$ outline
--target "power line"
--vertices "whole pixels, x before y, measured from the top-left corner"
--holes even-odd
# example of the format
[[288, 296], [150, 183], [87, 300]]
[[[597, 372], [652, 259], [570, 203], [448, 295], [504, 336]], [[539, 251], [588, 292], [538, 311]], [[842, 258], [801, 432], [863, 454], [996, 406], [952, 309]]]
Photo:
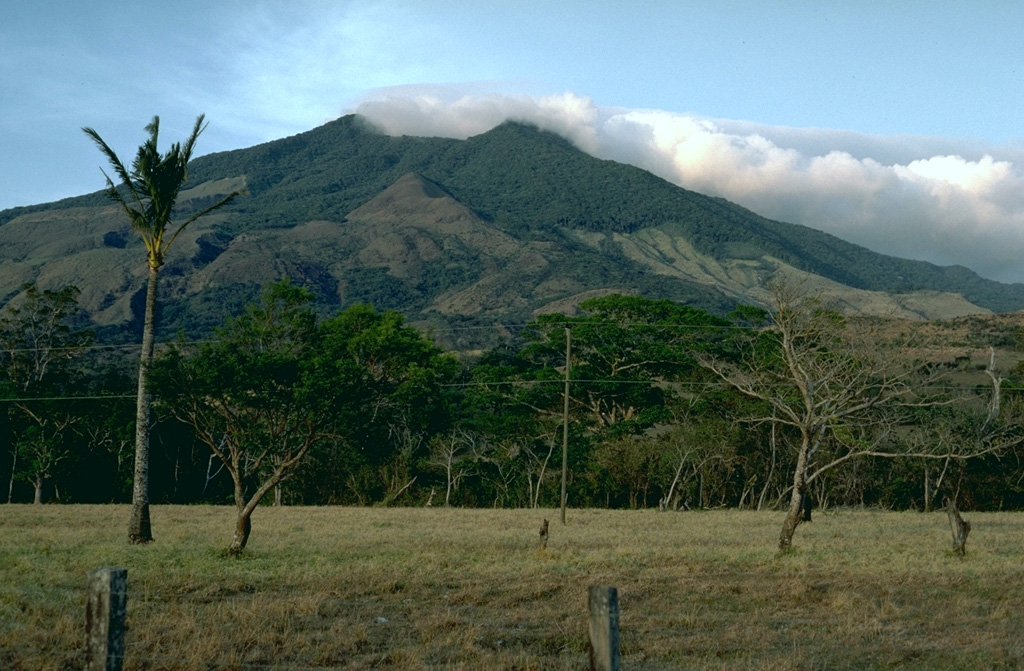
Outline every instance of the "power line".
[[42, 402], [47, 401], [63, 401], [86, 400], [112, 400], [135, 399], [138, 397], [135, 393], [130, 395], [93, 395], [71, 396], [36, 397], [14, 398], [0, 398], [0, 403]]
[[[141, 343], [124, 343], [122, 344], [97, 344], [70, 346], [36, 347], [8, 348], [0, 348], [0, 353], [9, 354], [31, 352], [46, 352], [88, 350], [107, 349], [111, 350], [116, 349], [137, 349], [141, 348]], [[171, 345], [193, 346], [214, 342], [214, 340], [197, 340], [184, 342], [172, 341], [168, 341], [159, 343], [155, 343], [154, 347], [165, 347]]]
[[622, 322], [615, 320], [592, 320], [584, 321], [567, 320], [539, 323], [535, 322], [506, 324], [498, 323], [483, 325], [461, 326], [453, 326], [436, 329], [430, 326], [426, 330], [433, 332], [451, 332], [464, 330], [511, 329], [517, 328], [522, 329], [541, 330], [547, 327], [558, 328], [577, 326], [618, 326], [624, 328], [642, 327], [647, 328], [693, 329], [714, 330], [756, 330], [756, 327], [750, 327], [732, 324], [726, 325], [709, 325], [633, 322]]

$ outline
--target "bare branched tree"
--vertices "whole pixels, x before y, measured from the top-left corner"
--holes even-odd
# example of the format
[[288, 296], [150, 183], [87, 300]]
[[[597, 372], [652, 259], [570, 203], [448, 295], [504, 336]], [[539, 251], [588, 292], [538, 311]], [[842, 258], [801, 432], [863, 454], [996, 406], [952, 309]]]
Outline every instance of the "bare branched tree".
[[449, 434], [435, 438], [430, 447], [430, 455], [427, 463], [443, 471], [445, 475], [446, 488], [444, 503], [445, 507], [450, 506], [452, 496], [461, 481], [473, 473], [472, 465], [475, 460], [478, 440], [476, 436], [460, 429], [453, 429]]
[[808, 295], [793, 285], [782, 283], [772, 286], [771, 325], [750, 335], [738, 359], [704, 356], [701, 363], [738, 392], [763, 404], [768, 409], [764, 417], [750, 419], [772, 422], [791, 433], [795, 459], [788, 511], [778, 540], [781, 551], [789, 549], [802, 512], [809, 485], [828, 472], [861, 457], [911, 457], [944, 460], [963, 460], [1002, 450], [1009, 444], [1006, 437], [956, 443], [944, 441], [906, 441], [904, 433], [927, 430], [920, 422], [920, 412], [928, 408], [935, 410], [954, 404], [952, 398], [939, 396], [936, 367], [913, 357], [908, 343], [887, 342], [878, 334], [849, 328], [842, 315], [826, 306], [819, 296]]

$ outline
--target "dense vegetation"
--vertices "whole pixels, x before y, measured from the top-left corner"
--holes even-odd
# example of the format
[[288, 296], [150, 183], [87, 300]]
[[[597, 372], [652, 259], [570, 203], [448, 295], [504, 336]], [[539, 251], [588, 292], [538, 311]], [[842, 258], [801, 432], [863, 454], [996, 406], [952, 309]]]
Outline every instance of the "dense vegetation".
[[750, 250], [770, 254], [796, 267], [856, 288], [897, 293], [924, 289], [959, 292], [974, 303], [999, 312], [1024, 308], [1024, 286], [1009, 286], [982, 279], [966, 268], [937, 266], [878, 254], [811, 228], [767, 220], [733, 203], [682, 189], [636, 167], [589, 157], [560, 136], [512, 121], [464, 141], [437, 138], [389, 137], [375, 131], [358, 117], [348, 116], [302, 134], [249, 149], [206, 156], [195, 162], [196, 181], [246, 174], [254, 198], [239, 204], [230, 228], [238, 230], [291, 225], [312, 219], [342, 220], [346, 214], [409, 172], [417, 172], [441, 185], [460, 201], [509, 231], [543, 237], [557, 226], [604, 232], [633, 232], [650, 226], [677, 225], [697, 250], [718, 258], [742, 257]]
[[[769, 418], [773, 401], [748, 397], [716, 377], [705, 363], [710, 358], [740, 366], [756, 361], [749, 375], [781, 370], [782, 358], [761, 310], [742, 310], [728, 319], [670, 301], [613, 295], [586, 301], [579, 316], [545, 315], [534, 321], [517, 337], [476, 357], [460, 360], [405, 323], [401, 315], [360, 305], [322, 317], [309, 308], [310, 293], [287, 284], [272, 287], [202, 343], [181, 342], [161, 351], [153, 374], [158, 416], [151, 435], [153, 502], [235, 502], [240, 510], [270, 491], [284, 504], [379, 504], [526, 507], [558, 504], [566, 331], [571, 331], [569, 505], [623, 508], [771, 507], [782, 503], [791, 489], [798, 430]], [[74, 308], [75, 291], [41, 292], [30, 287], [25, 304], [7, 308], [0, 326], [4, 364], [3, 462], [0, 471], [12, 501], [119, 502], [130, 497], [134, 355], [93, 345]], [[885, 417], [885, 435], [864, 428], [883, 426], [874, 414], [867, 425], [832, 425], [819, 453], [832, 459], [884, 438], [886, 450], [914, 454], [902, 459], [861, 458], [812, 479], [807, 491], [818, 506], [863, 505], [923, 509], [953, 495], [967, 508], [1018, 509], [1024, 506], [1024, 466], [1018, 458], [1019, 406], [1014, 379], [1002, 379], [1003, 402], [994, 414], [983, 382], [929, 382], [942, 402]], [[831, 361], [829, 350], [851, 340], [842, 332], [844, 320], [834, 314], [810, 351]], [[965, 459], [949, 445], [976, 444], [978, 457]], [[786, 385], [772, 382], [780, 409], [790, 402]], [[963, 367], [955, 361], [928, 364], [929, 373]]]

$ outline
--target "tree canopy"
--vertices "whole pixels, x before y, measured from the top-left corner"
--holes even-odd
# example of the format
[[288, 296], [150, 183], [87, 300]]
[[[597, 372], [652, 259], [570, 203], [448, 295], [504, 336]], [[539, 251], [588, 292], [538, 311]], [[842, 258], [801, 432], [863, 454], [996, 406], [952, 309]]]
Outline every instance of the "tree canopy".
[[[568, 426], [568, 500], [572, 506], [655, 507], [665, 510], [723, 506], [769, 508], [812, 498], [817, 505], [871, 505], [922, 509], [952, 495], [973, 508], [1024, 508], [1024, 463], [1019, 460], [1022, 367], [1001, 371], [994, 350], [971, 369], [961, 359], [945, 360], [920, 335], [878, 331], [879, 322], [861, 323], [841, 316], [815, 297], [782, 293], [772, 312], [742, 308], [728, 320], [679, 303], [612, 294], [584, 302], [579, 313], [539, 315], [502, 345], [483, 352], [450, 354], [396, 313], [359, 304], [331, 315], [315, 310], [310, 290], [285, 282], [268, 287], [208, 339], [165, 347], [149, 372], [158, 410], [153, 428], [155, 496], [159, 501], [233, 503], [236, 514], [230, 549], [239, 553], [249, 540], [253, 515], [261, 503], [546, 507], [561, 501], [556, 452]], [[5, 356], [2, 477], [8, 479], [11, 500], [30, 500], [39, 479], [63, 501], [124, 501], [129, 494], [127, 461], [132, 425], [126, 394], [133, 384], [121, 353], [92, 346], [75, 315], [75, 291], [47, 292], [27, 287], [23, 301], [0, 315], [0, 355]], [[564, 424], [565, 378], [570, 377], [568, 424]], [[566, 329], [572, 333], [569, 370], [565, 368]], [[795, 525], [779, 535], [789, 543]]]

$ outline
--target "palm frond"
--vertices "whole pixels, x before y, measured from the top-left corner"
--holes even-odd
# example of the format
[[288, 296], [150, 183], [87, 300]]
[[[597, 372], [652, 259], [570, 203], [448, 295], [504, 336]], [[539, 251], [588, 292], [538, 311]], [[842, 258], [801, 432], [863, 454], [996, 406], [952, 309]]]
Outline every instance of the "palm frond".
[[[90, 127], [81, 128], [95, 143], [107, 159], [119, 180], [128, 187], [134, 201], [142, 208], [141, 197], [131, 175], [116, 153], [102, 138], [97, 131]], [[127, 203], [108, 174], [101, 169], [106, 179], [108, 197], [127, 208]]]
[[[181, 162], [186, 166], [190, 162], [194, 147], [199, 136], [205, 129], [208, 124], [204, 123], [205, 118], [205, 114], [200, 114], [196, 120], [191, 134], [186, 141], [181, 153]], [[187, 180], [187, 171], [186, 178]]]
[[236, 196], [247, 194], [247, 189], [243, 189], [231, 193], [216, 203], [194, 214], [177, 228], [173, 234], [166, 242], [165, 248], [170, 246], [178, 235], [189, 225], [204, 216], [230, 203]]
[[180, 191], [188, 179], [188, 166], [198, 137], [206, 128], [205, 115], [199, 114], [190, 135], [183, 143], [173, 143], [163, 155], [158, 148], [160, 119], [157, 115], [144, 127], [149, 136], [138, 149], [129, 170], [109, 146], [93, 128], [82, 129], [93, 140], [110, 163], [116, 176], [130, 193], [131, 202], [123, 195], [122, 191], [105, 172], [108, 196], [122, 207], [129, 219], [134, 230], [139, 233], [146, 247], [151, 267], [158, 268], [162, 264], [164, 255], [177, 236], [189, 225], [199, 218], [227, 204], [242, 191], [232, 193], [215, 204], [190, 217], [176, 229], [169, 239], [164, 239]]

